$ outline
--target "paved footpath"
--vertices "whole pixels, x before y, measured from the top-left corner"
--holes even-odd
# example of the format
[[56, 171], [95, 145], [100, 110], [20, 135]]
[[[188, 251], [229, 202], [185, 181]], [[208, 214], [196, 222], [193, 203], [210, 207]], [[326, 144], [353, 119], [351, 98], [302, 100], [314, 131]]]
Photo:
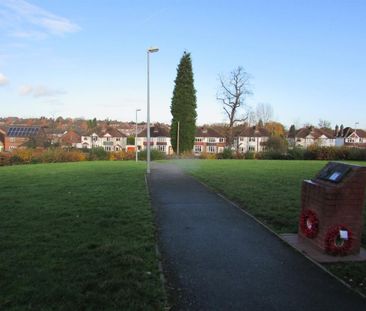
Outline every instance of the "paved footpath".
[[184, 174], [175, 165], [153, 163], [150, 179], [150, 189], [158, 227], [159, 245], [163, 260], [163, 267], [174, 302], [172, 310], [251, 310], [278, 310], [282, 311], [291, 310], [351, 311], [366, 310], [366, 300], [349, 289], [291, 248], [251, 218], [191, 177]]

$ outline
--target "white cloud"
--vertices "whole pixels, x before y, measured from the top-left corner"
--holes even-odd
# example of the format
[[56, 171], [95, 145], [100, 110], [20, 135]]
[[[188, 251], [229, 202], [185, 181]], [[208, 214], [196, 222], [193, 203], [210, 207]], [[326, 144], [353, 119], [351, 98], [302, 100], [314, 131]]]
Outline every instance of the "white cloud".
[[8, 82], [8, 80], [6, 76], [1, 73], [0, 74], [0, 86], [6, 85]]
[[[61, 34], [76, 32], [80, 30], [79, 26], [68, 19], [54, 14], [48, 11], [30, 3], [24, 0], [0, 0], [0, 5], [7, 9], [7, 11], [2, 10], [1, 15], [7, 17], [8, 23], [12, 23], [27, 29], [26, 31], [17, 29], [16, 31], [12, 31], [11, 33], [16, 36], [27, 37], [34, 37], [39, 38], [40, 34], [46, 34], [63, 35]], [[36, 26], [37, 30], [29, 30], [29, 24]], [[14, 25], [7, 25], [14, 29]]]
[[19, 90], [19, 94], [23, 96], [30, 95], [33, 91], [33, 87], [30, 85], [24, 85], [20, 87]]
[[32, 96], [37, 98], [42, 97], [54, 97], [60, 95], [66, 94], [66, 92], [62, 90], [52, 89], [48, 87], [41, 85], [36, 86], [28, 85], [24, 85], [19, 88], [19, 94], [22, 96]]

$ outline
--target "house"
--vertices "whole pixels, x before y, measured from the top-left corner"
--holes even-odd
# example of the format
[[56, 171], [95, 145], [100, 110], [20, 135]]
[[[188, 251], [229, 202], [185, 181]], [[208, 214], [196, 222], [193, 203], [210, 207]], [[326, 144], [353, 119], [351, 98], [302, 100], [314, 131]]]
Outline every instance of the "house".
[[233, 147], [235, 151], [236, 149], [239, 153], [254, 152], [260, 152], [265, 151], [266, 143], [270, 136], [270, 132], [266, 128], [258, 126], [241, 126], [236, 128], [234, 133], [235, 137], [234, 136]]
[[366, 148], [366, 131], [359, 129], [353, 129], [349, 127], [347, 127], [338, 133], [338, 134], [336, 138], [336, 145], [339, 146], [346, 146], [351, 147]]
[[6, 132], [4, 129], [0, 128], [0, 151], [1, 153], [4, 149], [4, 144]]
[[[125, 150], [127, 143], [127, 137], [116, 129], [111, 127], [106, 129], [98, 129], [91, 131], [85, 135], [81, 135], [81, 141], [75, 146], [78, 148], [92, 149], [93, 148], [104, 148], [105, 151], [118, 151]], [[71, 134], [69, 135], [76, 137], [76, 135]]]
[[226, 145], [226, 138], [221, 134], [217, 131], [212, 128], [204, 126], [205, 127], [197, 127], [196, 129], [194, 145], [193, 150], [194, 154], [198, 155], [202, 153], [222, 153]]
[[[117, 126], [118, 130], [127, 136], [135, 136], [136, 132], [136, 124], [134, 123], [124, 123], [124, 124]], [[145, 128], [146, 130], [146, 124], [138, 124], [137, 127], [137, 134], [141, 133]]]
[[59, 142], [61, 146], [66, 147], [76, 147], [81, 145], [81, 135], [75, 130], [70, 130], [65, 132], [64, 132], [60, 138], [59, 137]]
[[[168, 126], [161, 124], [157, 123], [150, 127], [150, 148], [154, 150], [158, 150], [165, 153], [165, 154], [169, 155], [173, 154], [173, 150], [171, 145], [170, 130]], [[146, 127], [143, 131], [138, 134], [137, 139], [137, 146], [138, 150], [145, 150], [147, 145], [147, 130]]]
[[290, 146], [297, 147], [306, 148], [312, 145], [325, 146], [329, 147], [330, 146], [335, 146], [336, 142], [335, 138], [334, 131], [330, 129], [321, 128], [321, 129], [310, 126], [306, 127], [300, 129], [296, 131], [295, 135], [288, 134], [287, 139]]
[[51, 145], [59, 144], [61, 136], [65, 133], [65, 130], [58, 128], [45, 128], [45, 130], [47, 138]]
[[44, 147], [45, 143], [47, 143], [47, 137], [44, 128], [40, 126], [27, 126], [15, 125], [7, 128], [5, 137], [4, 142], [4, 150], [9, 151], [20, 148], [35, 147]]

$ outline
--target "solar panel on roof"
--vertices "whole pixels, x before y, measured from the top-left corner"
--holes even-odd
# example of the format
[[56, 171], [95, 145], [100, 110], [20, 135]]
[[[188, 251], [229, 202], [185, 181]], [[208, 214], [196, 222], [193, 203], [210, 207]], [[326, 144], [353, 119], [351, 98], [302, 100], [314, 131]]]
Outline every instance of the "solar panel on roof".
[[9, 127], [7, 133], [8, 136], [19, 137], [30, 136], [37, 135], [40, 129], [39, 127]]

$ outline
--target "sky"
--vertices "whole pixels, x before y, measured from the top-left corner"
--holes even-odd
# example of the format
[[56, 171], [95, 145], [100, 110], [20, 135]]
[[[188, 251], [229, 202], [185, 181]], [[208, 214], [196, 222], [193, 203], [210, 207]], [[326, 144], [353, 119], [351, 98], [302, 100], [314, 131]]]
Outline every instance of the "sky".
[[222, 107], [216, 98], [219, 87], [218, 75], [226, 75], [241, 65], [251, 76], [252, 95], [247, 98], [247, 105], [254, 108], [259, 103], [272, 105], [275, 120], [287, 125], [318, 124], [319, 119], [328, 120], [333, 126], [342, 124], [346, 126], [366, 128], [366, 0], [249, 0], [236, 1], [194, 0], [146, 1], [104, 0], [0, 0], [0, 117], [12, 116], [25, 117], [79, 117], [130, 121], [135, 119], [135, 110], [140, 108], [139, 121], [146, 120], [146, 51], [150, 46], [159, 47], [159, 53], [150, 54], [151, 107], [151, 121], [171, 123], [170, 105], [177, 67], [184, 51], [191, 52], [197, 98], [197, 124], [226, 122]]

